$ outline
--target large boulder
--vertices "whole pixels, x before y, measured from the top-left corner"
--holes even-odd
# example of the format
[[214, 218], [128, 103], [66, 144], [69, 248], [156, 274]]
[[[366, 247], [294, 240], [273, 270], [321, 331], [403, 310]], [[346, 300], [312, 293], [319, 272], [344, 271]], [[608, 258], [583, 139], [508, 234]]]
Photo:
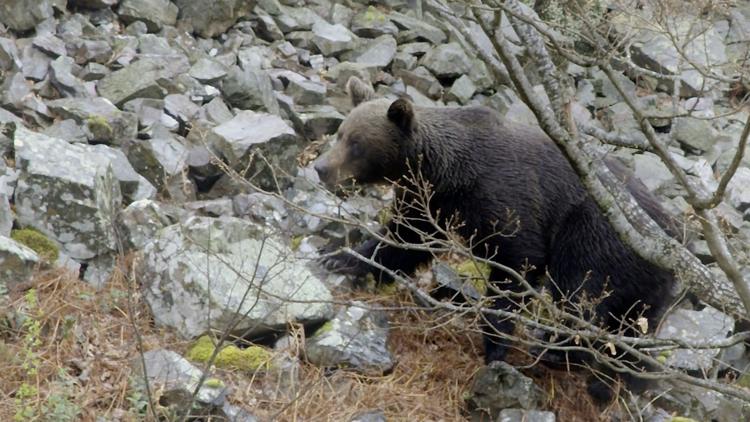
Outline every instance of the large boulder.
[[99, 94], [119, 107], [129, 100], [137, 98], [163, 98], [169, 93], [162, 85], [180, 74], [188, 72], [190, 68], [189, 61], [183, 56], [152, 56], [142, 58], [117, 71], [107, 75], [98, 82], [97, 87]]
[[236, 218], [191, 217], [183, 223], [170, 226], [160, 231], [157, 238], [147, 244], [138, 260], [138, 270], [146, 299], [157, 323], [175, 328], [183, 336], [189, 338], [197, 337], [211, 329], [224, 330], [231, 328], [233, 334], [253, 337], [267, 333], [271, 330], [284, 330], [290, 322], [309, 324], [320, 323], [332, 316], [331, 294], [324, 284], [305, 267], [304, 263], [294, 259], [290, 250], [259, 226]]
[[40, 260], [37, 254], [29, 248], [8, 237], [0, 235], [0, 295], [20, 284], [28, 280]]
[[211, 2], [191, 0], [174, 0], [179, 9], [178, 19], [180, 23], [192, 28], [195, 33], [204, 38], [212, 38], [225, 32], [241, 18], [248, 15], [252, 10], [255, 4], [255, 0], [216, 0]]
[[54, 12], [53, 7], [53, 2], [49, 0], [27, 1], [29, 0], [4, 0], [0, 2], [0, 23], [1, 23], [16, 31], [22, 32], [32, 29], [39, 23], [53, 16]]
[[112, 229], [114, 217], [122, 205], [121, 190], [113, 168], [112, 157], [92, 150], [88, 145], [70, 144], [62, 140], [35, 133], [22, 127], [15, 130], [14, 146], [16, 155], [16, 166], [19, 176], [15, 193], [15, 202], [18, 222], [23, 226], [32, 226], [61, 244], [66, 254], [75, 259], [88, 259], [115, 250], [115, 235]]

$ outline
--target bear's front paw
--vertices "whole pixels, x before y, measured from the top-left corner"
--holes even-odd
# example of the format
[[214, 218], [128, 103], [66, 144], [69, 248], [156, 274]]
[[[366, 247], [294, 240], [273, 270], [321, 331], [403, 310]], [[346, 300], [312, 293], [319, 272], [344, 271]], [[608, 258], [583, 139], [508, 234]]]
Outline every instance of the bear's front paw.
[[363, 276], [366, 274], [365, 265], [360, 260], [353, 256], [343, 252], [335, 254], [323, 256], [319, 260], [322, 267], [328, 271], [343, 274], [355, 276]]

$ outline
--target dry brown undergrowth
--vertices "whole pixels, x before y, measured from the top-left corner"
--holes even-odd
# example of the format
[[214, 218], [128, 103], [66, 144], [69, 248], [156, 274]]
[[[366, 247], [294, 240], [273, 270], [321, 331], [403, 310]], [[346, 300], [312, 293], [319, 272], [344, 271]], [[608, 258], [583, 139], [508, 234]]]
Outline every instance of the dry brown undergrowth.
[[[24, 402], [39, 413], [44, 405], [49, 405], [51, 396], [64, 396], [70, 405], [81, 409], [76, 420], [93, 421], [99, 416], [126, 421], [148, 419], [134, 411], [134, 403], [145, 403], [129, 390], [130, 363], [137, 355], [136, 327], [140, 333], [146, 350], [161, 348], [184, 352], [189, 345], [167, 329], [154, 327], [147, 307], [138, 293], [128, 288], [124, 277], [116, 276], [103, 290], [97, 291], [70, 274], [57, 270], [39, 274], [29, 286], [35, 288], [37, 308], [33, 313], [28, 310], [27, 291], [13, 292], [0, 321], [0, 420], [11, 421], [18, 409], [15, 398], [23, 383], [36, 387], [35, 394]], [[345, 371], [328, 372], [305, 363], [301, 365], [298, 383], [292, 394], [273, 394], [275, 378], [272, 374], [252, 374], [222, 371], [216, 374], [233, 387], [229, 400], [265, 420], [298, 421], [345, 421], [358, 412], [378, 408], [383, 410], [390, 421], [445, 421], [466, 420], [463, 397], [475, 372], [482, 366], [481, 338], [466, 320], [436, 319], [435, 314], [419, 311], [404, 293], [388, 297], [359, 296], [358, 299], [390, 306], [412, 307], [391, 313], [391, 349], [399, 363], [392, 373], [381, 377], [364, 377]], [[555, 412], [559, 421], [592, 421], [609, 419], [588, 402], [581, 376], [543, 370], [528, 371], [550, 395], [549, 408]], [[25, 342], [29, 330], [18, 314], [33, 314], [40, 323], [39, 343], [32, 347]], [[37, 371], [34, 376], [22, 367], [23, 357], [30, 347], [37, 360]], [[525, 363], [522, 355], [516, 352], [512, 357], [513, 363]]]

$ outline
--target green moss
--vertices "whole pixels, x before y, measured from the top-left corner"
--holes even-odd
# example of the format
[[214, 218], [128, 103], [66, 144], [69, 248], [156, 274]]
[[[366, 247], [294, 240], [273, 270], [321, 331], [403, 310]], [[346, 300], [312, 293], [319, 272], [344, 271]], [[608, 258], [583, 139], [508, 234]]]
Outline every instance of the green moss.
[[217, 389], [219, 388], [223, 388], [225, 384], [220, 379], [214, 378], [209, 378], [205, 380], [204, 385], [208, 387]]
[[670, 422], [697, 422], [695, 419], [687, 417], [679, 416], [675, 416], [671, 418]]
[[[223, 347], [215, 358], [214, 365], [219, 368], [236, 369], [247, 371], [252, 371], [269, 369], [272, 356], [268, 350], [258, 346], [253, 346], [243, 349], [241, 349], [231, 343]], [[193, 361], [205, 363], [209, 360], [215, 350], [215, 346], [212, 339], [208, 336], [201, 336], [186, 354], [186, 358]]]
[[292, 251], [297, 251], [299, 248], [303, 239], [303, 235], [298, 235], [300, 236], [295, 236], [291, 238], [290, 245], [290, 249], [291, 247]]
[[746, 373], [741, 376], [740, 376], [736, 382], [736, 384], [742, 387], [746, 388], [750, 388], [750, 373]]
[[364, 15], [365, 20], [368, 22], [385, 22], [386, 18], [385, 14], [378, 10], [374, 6], [370, 5]]
[[92, 115], [87, 118], [86, 122], [89, 130], [93, 136], [95, 140], [111, 140], [113, 137], [113, 130], [108, 122], [105, 117], [98, 115]]
[[487, 286], [486, 281], [489, 279], [491, 268], [488, 264], [478, 262], [470, 260], [466, 260], [453, 267], [459, 275], [469, 280], [467, 280], [480, 294], [485, 294], [487, 291]]
[[390, 207], [387, 207], [380, 210], [377, 215], [376, 218], [379, 224], [384, 226], [385, 225], [391, 220], [392, 216], [392, 211]]
[[59, 256], [59, 249], [55, 243], [37, 230], [30, 228], [24, 228], [26, 229], [14, 230], [11, 233], [11, 238], [35, 251], [43, 261], [51, 263], [56, 261]]
[[672, 355], [672, 352], [668, 351], [662, 351], [657, 355], [656, 360], [663, 364], [666, 363], [667, 359]]
[[328, 321], [321, 326], [321, 327], [316, 330], [314, 335], [319, 335], [324, 334], [334, 329], [332, 321]]

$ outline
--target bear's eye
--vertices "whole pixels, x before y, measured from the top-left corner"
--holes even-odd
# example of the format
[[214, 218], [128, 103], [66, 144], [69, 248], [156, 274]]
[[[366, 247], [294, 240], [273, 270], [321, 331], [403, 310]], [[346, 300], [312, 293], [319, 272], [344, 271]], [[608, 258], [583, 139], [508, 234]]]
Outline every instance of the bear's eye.
[[362, 148], [361, 143], [359, 139], [350, 139], [349, 144], [350, 151], [352, 155], [357, 156], [361, 154]]

